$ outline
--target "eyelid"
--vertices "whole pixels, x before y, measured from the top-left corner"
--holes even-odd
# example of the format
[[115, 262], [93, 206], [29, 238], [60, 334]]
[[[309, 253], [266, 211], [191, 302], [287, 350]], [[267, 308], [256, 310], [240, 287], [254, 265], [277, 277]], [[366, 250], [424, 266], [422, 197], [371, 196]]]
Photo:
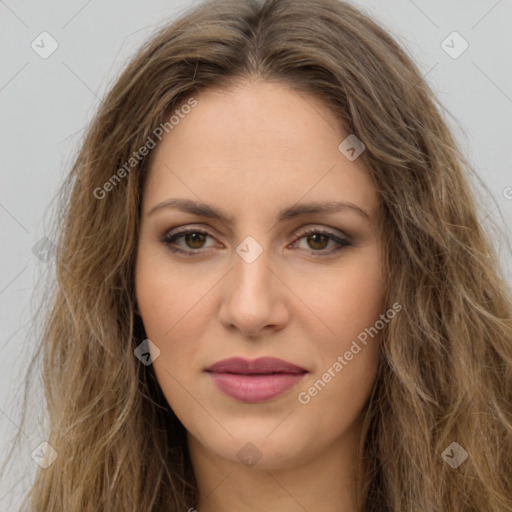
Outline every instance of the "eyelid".
[[[300, 237], [311, 232], [322, 232], [334, 236], [343, 237], [350, 241], [351, 237], [349, 234], [337, 229], [317, 224], [311, 224], [301, 228], [297, 231], [295, 236]], [[208, 230], [211, 227], [204, 228], [199, 225], [188, 224], [165, 231], [164, 237], [173, 236], [184, 233], [186, 234], [191, 231], [196, 231], [214, 237]]]
[[305, 235], [312, 233], [320, 233], [340, 238], [344, 237], [345, 239], [350, 240], [350, 236], [347, 234], [339, 230], [321, 225], [312, 224], [300, 229], [297, 233], [297, 237], [299, 238]]

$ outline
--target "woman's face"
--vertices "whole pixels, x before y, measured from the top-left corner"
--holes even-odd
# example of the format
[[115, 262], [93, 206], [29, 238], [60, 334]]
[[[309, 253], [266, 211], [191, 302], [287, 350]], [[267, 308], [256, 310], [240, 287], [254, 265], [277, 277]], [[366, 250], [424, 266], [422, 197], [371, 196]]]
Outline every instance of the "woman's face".
[[[208, 455], [263, 468], [292, 467], [346, 442], [360, 428], [361, 412], [374, 383], [378, 362], [379, 329], [374, 328], [384, 310], [378, 223], [378, 195], [359, 159], [354, 159], [349, 142], [338, 148], [347, 135], [329, 107], [284, 85], [254, 82], [226, 91], [209, 89], [196, 95], [197, 105], [184, 111], [155, 150], [144, 195], [136, 268], [137, 302], [148, 338], [160, 351], [153, 351], [154, 369], [166, 399], [189, 433], [189, 446]], [[348, 203], [337, 209], [320, 211], [337, 202]]]

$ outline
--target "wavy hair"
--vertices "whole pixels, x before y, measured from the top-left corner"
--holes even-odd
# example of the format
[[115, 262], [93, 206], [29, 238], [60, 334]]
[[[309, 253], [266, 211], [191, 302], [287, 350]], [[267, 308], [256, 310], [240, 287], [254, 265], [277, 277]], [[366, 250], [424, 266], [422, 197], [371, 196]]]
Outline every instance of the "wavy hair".
[[[358, 495], [361, 512], [512, 511], [512, 298], [491, 239], [479, 221], [478, 199], [471, 180], [472, 171], [448, 129], [444, 111], [411, 58], [387, 32], [356, 8], [339, 0], [212, 0], [190, 9], [158, 30], [130, 61], [104, 98], [83, 139], [76, 160], [61, 190], [55, 279], [45, 307], [45, 325], [35, 359], [41, 357], [48, 423], [47, 441], [60, 455], [50, 467], [39, 470], [26, 497], [34, 512], [151, 511], [184, 511], [197, 502], [197, 490], [183, 427], [163, 397], [152, 367], [142, 365], [134, 356], [134, 349], [146, 336], [135, 304], [134, 269], [141, 201], [151, 155], [138, 159], [102, 199], [96, 193], [147, 141], [173, 110], [206, 87], [230, 88], [243, 81], [256, 79], [286, 83], [305, 96], [318, 97], [338, 115], [344, 130], [355, 135], [367, 146], [361, 158], [378, 192], [383, 225], [382, 242], [387, 305], [399, 302], [403, 309], [382, 333], [380, 371], [366, 409], [360, 455], [362, 480]], [[454, 440], [469, 453], [467, 460], [455, 470], [443, 460], [442, 453]]]

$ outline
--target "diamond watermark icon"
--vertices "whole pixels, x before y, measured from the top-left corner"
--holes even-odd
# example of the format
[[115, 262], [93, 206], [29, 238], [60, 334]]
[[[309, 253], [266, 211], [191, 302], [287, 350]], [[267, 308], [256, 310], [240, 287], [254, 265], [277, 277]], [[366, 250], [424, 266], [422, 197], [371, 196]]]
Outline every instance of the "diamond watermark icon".
[[58, 452], [47, 442], [42, 442], [31, 454], [32, 459], [43, 469], [45, 469], [52, 465], [58, 456]]
[[262, 254], [263, 250], [262, 246], [251, 236], [248, 236], [237, 246], [236, 251], [242, 259], [248, 263], [252, 263]]
[[468, 453], [456, 442], [452, 442], [443, 452], [441, 456], [451, 467], [455, 469], [459, 467], [468, 457]]
[[341, 142], [338, 147], [339, 151], [350, 161], [356, 160], [363, 152], [366, 148], [362, 141], [354, 134], [351, 134]]
[[468, 48], [469, 44], [463, 37], [460, 33], [454, 31], [447, 36], [442, 42], [441, 47], [452, 59], [456, 59], [460, 57]]
[[46, 59], [50, 57], [57, 49], [59, 46], [58, 42], [47, 32], [43, 31], [32, 41], [31, 46], [32, 48], [41, 58]]
[[54, 243], [46, 237], [41, 238], [32, 248], [32, 253], [39, 258], [39, 260], [45, 263], [49, 261], [55, 254], [56, 248]]
[[257, 462], [261, 459], [262, 455], [261, 451], [252, 443], [248, 442], [237, 452], [237, 456], [241, 463], [248, 467], [252, 467], [257, 464]]
[[138, 345], [134, 350], [134, 355], [146, 366], [148, 366], [158, 358], [160, 354], [160, 350], [157, 345], [150, 340], [146, 339]]

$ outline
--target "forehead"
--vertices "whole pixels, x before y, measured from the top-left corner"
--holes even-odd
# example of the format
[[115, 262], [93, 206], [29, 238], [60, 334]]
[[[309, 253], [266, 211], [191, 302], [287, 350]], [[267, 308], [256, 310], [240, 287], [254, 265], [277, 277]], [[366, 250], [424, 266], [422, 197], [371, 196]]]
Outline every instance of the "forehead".
[[349, 135], [343, 128], [339, 118], [328, 105], [314, 97], [297, 91], [285, 83], [249, 82], [228, 90], [207, 89], [195, 95], [197, 105], [180, 116], [179, 121], [164, 137], [156, 148], [144, 194], [146, 211], [155, 203], [177, 195], [211, 203], [230, 204], [241, 213], [244, 207], [268, 208], [275, 203], [281, 207], [298, 201], [303, 197], [309, 201], [336, 201], [343, 200], [364, 203], [369, 210], [376, 207], [377, 195], [369, 176], [359, 160], [349, 161], [337, 147]]

